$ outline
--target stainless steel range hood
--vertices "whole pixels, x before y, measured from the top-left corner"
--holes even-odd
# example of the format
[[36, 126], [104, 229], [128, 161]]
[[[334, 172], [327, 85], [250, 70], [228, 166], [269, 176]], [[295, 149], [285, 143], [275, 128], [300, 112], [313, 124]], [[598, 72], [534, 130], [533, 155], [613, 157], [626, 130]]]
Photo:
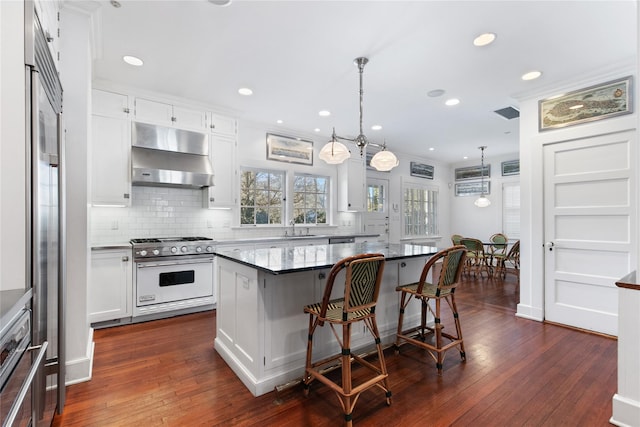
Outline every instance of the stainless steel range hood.
[[131, 154], [132, 174], [132, 185], [139, 185], [199, 188], [213, 186], [213, 169], [208, 156], [209, 152], [208, 138], [206, 134], [137, 122], [132, 122], [132, 150]]

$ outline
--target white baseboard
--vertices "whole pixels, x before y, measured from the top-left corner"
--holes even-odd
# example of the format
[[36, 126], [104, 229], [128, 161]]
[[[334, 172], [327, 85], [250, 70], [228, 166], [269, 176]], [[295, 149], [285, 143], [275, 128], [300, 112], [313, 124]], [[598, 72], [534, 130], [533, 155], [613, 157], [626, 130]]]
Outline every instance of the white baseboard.
[[66, 369], [65, 382], [66, 386], [91, 380], [92, 376], [92, 372], [93, 360], [95, 345], [93, 341], [93, 328], [90, 327], [85, 355], [82, 357], [71, 360], [67, 360], [65, 367]]
[[616, 393], [613, 397], [612, 416], [609, 421], [611, 424], [622, 427], [636, 427], [640, 425], [640, 402], [621, 396]]
[[544, 321], [544, 312], [539, 308], [527, 305], [519, 304], [518, 303], [517, 308], [516, 316], [519, 317], [531, 320], [540, 321], [540, 322]]

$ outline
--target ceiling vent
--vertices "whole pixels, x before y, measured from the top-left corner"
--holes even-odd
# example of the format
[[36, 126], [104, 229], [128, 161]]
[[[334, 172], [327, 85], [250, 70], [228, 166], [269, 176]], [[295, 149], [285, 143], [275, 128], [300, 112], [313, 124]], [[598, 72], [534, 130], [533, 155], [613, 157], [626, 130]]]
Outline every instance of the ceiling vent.
[[495, 113], [508, 120], [514, 119], [519, 117], [519, 110], [513, 107], [510, 106], [508, 107], [493, 111], [495, 112]]

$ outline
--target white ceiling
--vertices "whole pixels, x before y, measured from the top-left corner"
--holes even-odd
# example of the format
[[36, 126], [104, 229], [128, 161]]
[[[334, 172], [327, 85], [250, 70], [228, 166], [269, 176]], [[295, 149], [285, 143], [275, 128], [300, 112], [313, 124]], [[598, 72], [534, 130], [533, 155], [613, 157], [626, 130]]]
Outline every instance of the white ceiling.
[[[364, 132], [372, 142], [382, 143], [385, 138], [389, 149], [451, 163], [461, 161], [464, 156], [479, 157], [478, 146], [487, 145], [486, 157], [518, 152], [518, 119], [508, 121], [492, 111], [509, 106], [518, 106], [514, 95], [538, 90], [619, 63], [631, 63], [637, 52], [637, 1], [258, 1], [238, 0], [223, 8], [205, 0], [179, 1], [142, 1], [120, 0], [122, 6], [116, 9], [107, 1], [99, 1], [94, 78], [206, 103], [245, 119], [265, 123], [269, 130], [295, 136], [312, 136], [318, 145], [326, 142], [334, 125], [339, 136], [355, 137], [359, 130], [358, 72], [352, 61], [361, 55], [370, 58], [364, 70]], [[481, 48], [472, 45], [473, 38], [482, 32], [495, 32], [498, 38], [492, 45]], [[144, 60], [144, 67], [133, 67], [122, 62], [123, 55], [135, 55]], [[543, 71], [542, 77], [533, 81], [521, 81], [521, 74], [533, 70]], [[446, 95], [434, 99], [426, 95], [433, 89], [445, 89]], [[461, 104], [447, 108], [443, 102], [452, 96], [461, 100]], [[239, 87], [250, 87], [254, 93], [250, 98], [238, 94]], [[330, 117], [319, 117], [318, 111], [325, 109], [332, 113]], [[369, 129], [374, 123], [384, 126], [379, 132]]]

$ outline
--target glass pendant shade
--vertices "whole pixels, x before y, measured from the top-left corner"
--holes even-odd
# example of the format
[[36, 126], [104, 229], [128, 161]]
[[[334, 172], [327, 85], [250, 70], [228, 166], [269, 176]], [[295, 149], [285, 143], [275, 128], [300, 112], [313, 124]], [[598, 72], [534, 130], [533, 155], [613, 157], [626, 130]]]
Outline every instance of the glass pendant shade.
[[319, 153], [319, 158], [329, 164], [338, 164], [342, 163], [351, 156], [350, 152], [345, 145], [337, 141], [330, 141], [323, 147]]
[[474, 205], [478, 207], [488, 207], [491, 203], [489, 199], [486, 196], [482, 195], [477, 199], [475, 200]]
[[376, 170], [381, 171], [389, 171], [393, 168], [399, 165], [399, 161], [395, 155], [391, 151], [382, 150], [375, 154], [371, 159], [370, 163]]

